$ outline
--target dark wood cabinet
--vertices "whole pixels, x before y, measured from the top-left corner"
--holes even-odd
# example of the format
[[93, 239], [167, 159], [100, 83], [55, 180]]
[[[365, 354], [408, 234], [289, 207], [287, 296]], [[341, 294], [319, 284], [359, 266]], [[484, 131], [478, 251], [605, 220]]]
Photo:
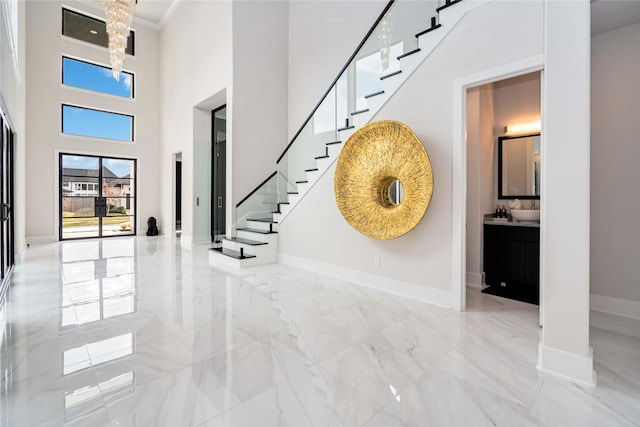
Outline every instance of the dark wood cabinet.
[[482, 291], [488, 293], [539, 305], [539, 250], [540, 229], [535, 227], [484, 224], [484, 262], [485, 282], [489, 287]]

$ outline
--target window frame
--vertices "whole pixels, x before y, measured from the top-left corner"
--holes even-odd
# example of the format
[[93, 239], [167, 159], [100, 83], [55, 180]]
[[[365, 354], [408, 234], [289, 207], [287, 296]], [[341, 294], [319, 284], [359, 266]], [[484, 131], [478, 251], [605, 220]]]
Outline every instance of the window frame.
[[[63, 5], [61, 8], [60, 34], [64, 37], [94, 46], [97, 46], [104, 49], [108, 49], [108, 45], [106, 46], [86, 40], [81, 39], [65, 34], [65, 11], [77, 15], [105, 26], [105, 32], [106, 30], [106, 22], [104, 19], [77, 9]], [[129, 34], [129, 38], [131, 38], [131, 53], [127, 52], [125, 48], [125, 54], [135, 58], [136, 54], [136, 38], [135, 29], [131, 28]]]
[[[60, 126], [62, 136], [69, 136], [81, 138], [87, 138], [104, 141], [108, 141], [131, 144], [136, 142], [135, 139], [135, 115], [114, 111], [74, 104], [66, 103], [61, 103], [60, 116], [61, 119]], [[75, 108], [100, 112], [114, 114], [116, 115], [130, 117], [131, 121], [130, 140], [124, 140], [105, 137], [86, 135], [80, 135], [72, 133], [66, 133], [64, 130], [64, 106]]]
[[135, 82], [136, 76], [135, 72], [127, 70], [122, 70], [121, 74], [127, 74], [131, 76], [131, 83], [130, 96], [122, 96], [96, 90], [65, 84], [65, 59], [89, 65], [106, 69], [110, 71], [113, 69], [109, 66], [98, 62], [95, 62], [62, 53], [60, 67], [61, 71], [61, 85], [66, 88], [71, 88], [75, 90], [79, 90], [96, 94], [114, 97], [118, 99], [124, 99], [135, 100], [135, 92], [136, 86]]

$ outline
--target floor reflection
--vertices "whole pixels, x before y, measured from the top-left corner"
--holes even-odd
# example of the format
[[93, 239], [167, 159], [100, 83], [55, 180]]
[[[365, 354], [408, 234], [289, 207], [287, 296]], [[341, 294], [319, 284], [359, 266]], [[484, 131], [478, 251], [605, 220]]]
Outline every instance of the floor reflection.
[[124, 239], [102, 240], [74, 242], [66, 242], [61, 245], [62, 285], [63, 286], [62, 299], [61, 327], [77, 324], [81, 325], [136, 312], [136, 290], [135, 251], [134, 238]]
[[[62, 286], [61, 326], [96, 324], [100, 321], [136, 312], [136, 279], [135, 240], [131, 238], [98, 241], [66, 242], [61, 244]], [[63, 375], [72, 375], [91, 367], [97, 366], [133, 355], [135, 351], [135, 337], [133, 331], [93, 342], [89, 342], [82, 346], [68, 349], [63, 352]], [[128, 371], [98, 384], [74, 389], [64, 393], [64, 421], [71, 421], [93, 412], [102, 405], [102, 393], [118, 396], [123, 396], [132, 392], [134, 381], [134, 371]]]

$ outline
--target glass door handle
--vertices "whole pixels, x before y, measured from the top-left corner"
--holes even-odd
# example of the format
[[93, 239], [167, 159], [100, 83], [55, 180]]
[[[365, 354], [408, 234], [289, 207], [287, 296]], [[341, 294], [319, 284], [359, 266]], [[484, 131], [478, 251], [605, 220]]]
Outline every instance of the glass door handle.
[[11, 212], [11, 209], [9, 205], [5, 203], [3, 203], [2, 206], [2, 221], [4, 221], [8, 220]]
[[221, 208], [223, 207], [223, 199], [222, 197], [218, 197], [218, 206], [216, 207]]

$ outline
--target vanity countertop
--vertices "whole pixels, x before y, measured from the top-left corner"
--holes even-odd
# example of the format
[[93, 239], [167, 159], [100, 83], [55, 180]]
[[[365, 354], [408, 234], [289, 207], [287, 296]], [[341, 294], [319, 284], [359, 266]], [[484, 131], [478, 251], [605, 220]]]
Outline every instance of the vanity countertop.
[[513, 220], [510, 216], [507, 221], [503, 220], [496, 220], [493, 218], [493, 214], [488, 214], [484, 216], [483, 224], [488, 225], [495, 225], [508, 226], [525, 227], [529, 227], [540, 228], [540, 223], [531, 221], [521, 221]]

